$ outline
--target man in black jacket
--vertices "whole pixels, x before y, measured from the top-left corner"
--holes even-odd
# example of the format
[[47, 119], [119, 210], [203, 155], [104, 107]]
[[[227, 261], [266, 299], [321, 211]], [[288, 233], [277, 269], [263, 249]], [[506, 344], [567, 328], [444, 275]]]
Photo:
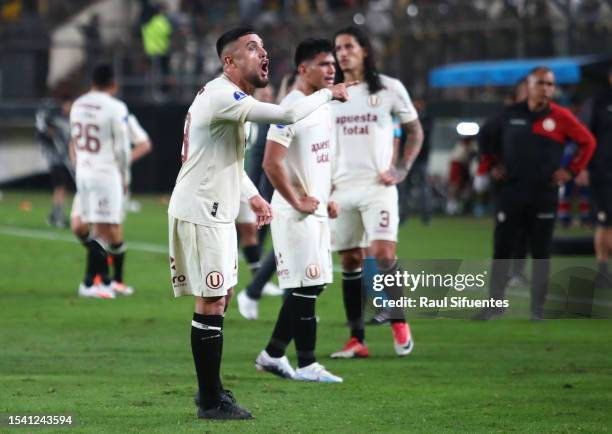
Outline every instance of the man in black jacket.
[[[526, 233], [534, 261], [531, 285], [531, 319], [541, 319], [548, 286], [549, 261], [558, 200], [558, 187], [573, 178], [586, 167], [595, 149], [595, 139], [570, 111], [552, 102], [555, 86], [554, 72], [545, 67], [537, 67], [531, 71], [527, 78], [527, 101], [509, 106], [496, 116], [487, 121], [481, 132], [480, 139], [481, 152], [490, 163], [490, 174], [495, 182], [496, 223], [494, 237], [494, 250], [490, 284], [490, 297], [502, 301], [508, 278], [509, 260], [515, 251], [516, 233]], [[560, 167], [564, 146], [569, 139], [579, 145], [567, 169]], [[505, 307], [486, 307], [473, 318], [485, 320], [504, 313]]]

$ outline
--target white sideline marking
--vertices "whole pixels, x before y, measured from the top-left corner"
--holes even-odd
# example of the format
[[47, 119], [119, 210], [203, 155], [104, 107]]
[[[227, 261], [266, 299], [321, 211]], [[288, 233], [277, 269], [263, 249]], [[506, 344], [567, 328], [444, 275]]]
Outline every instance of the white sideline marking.
[[[11, 226], [6, 226], [0, 225], [0, 234], [11, 236], [26, 238], [47, 240], [68, 242], [73, 243], [78, 243], [74, 235], [37, 229], [29, 229]], [[135, 242], [126, 242], [126, 244], [129, 249], [151, 253], [168, 254], [168, 248], [165, 246], [149, 243], [133, 241]]]

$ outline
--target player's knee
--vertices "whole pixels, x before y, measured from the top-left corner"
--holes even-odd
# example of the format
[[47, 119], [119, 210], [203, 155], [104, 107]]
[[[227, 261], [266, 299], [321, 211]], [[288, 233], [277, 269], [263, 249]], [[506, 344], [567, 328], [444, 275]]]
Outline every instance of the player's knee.
[[225, 308], [226, 304], [226, 300], [224, 296], [219, 297], [196, 297], [195, 310], [196, 313], [206, 315], [223, 315]]
[[381, 270], [387, 270], [393, 266], [397, 260], [395, 252], [384, 252], [377, 256], [376, 255], [376, 259], [377, 267]]
[[361, 268], [361, 262], [362, 258], [360, 253], [351, 251], [347, 252], [341, 253], [341, 261], [342, 267], [344, 271], [353, 271]]
[[89, 226], [81, 221], [80, 218], [72, 218], [71, 221], [71, 230], [75, 235], [78, 238], [83, 242], [89, 235]]

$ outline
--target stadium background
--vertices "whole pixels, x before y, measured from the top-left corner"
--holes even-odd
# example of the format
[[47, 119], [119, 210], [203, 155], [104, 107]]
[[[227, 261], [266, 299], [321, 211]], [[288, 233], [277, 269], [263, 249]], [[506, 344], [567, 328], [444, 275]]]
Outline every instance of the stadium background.
[[[444, 210], [448, 164], [458, 122], [479, 121], [502, 105], [518, 75], [527, 71], [530, 58], [553, 58], [570, 77], [559, 89], [558, 100], [567, 104], [592, 96], [605, 81], [612, 53], [612, 2], [608, 0], [407, 0], [161, 1], [174, 30], [168, 52], [169, 70], [163, 76], [144, 51], [140, 26], [147, 21], [146, 1], [1, 0], [0, 5], [0, 245], [0, 342], [3, 349], [0, 361], [0, 414], [75, 414], [81, 431], [194, 431], [204, 428], [193, 419], [190, 401], [194, 386], [189, 350], [184, 345], [189, 326], [183, 323], [192, 306], [188, 300], [172, 301], [167, 280], [165, 197], [170, 192], [178, 170], [184, 114], [196, 90], [218, 70], [213, 44], [222, 30], [244, 22], [255, 26], [263, 37], [271, 60], [271, 79], [276, 86], [290, 69], [294, 46], [301, 38], [314, 35], [331, 36], [336, 28], [349, 24], [364, 26], [374, 40], [381, 71], [401, 79], [415, 99], [425, 100], [431, 120], [432, 178], [438, 215]], [[558, 320], [536, 325], [519, 320], [502, 321], [485, 325], [456, 321], [417, 320], [415, 325], [417, 348], [408, 361], [393, 357], [387, 328], [368, 330], [371, 348], [379, 355], [371, 360], [345, 364], [324, 359], [323, 363], [351, 380], [337, 388], [292, 384], [258, 376], [250, 366], [272, 326], [278, 300], [263, 299], [261, 321], [247, 324], [233, 306], [228, 319], [224, 378], [259, 419], [252, 423], [228, 428], [247, 432], [394, 431], [605, 431], [611, 429], [612, 377], [609, 320], [586, 321]], [[132, 246], [126, 265], [127, 279], [137, 287], [136, 297], [100, 304], [75, 297], [83, 253], [68, 231], [46, 228], [45, 217], [50, 201], [47, 167], [34, 138], [34, 113], [42, 98], [86, 91], [91, 68], [100, 61], [112, 62], [119, 78], [120, 94], [151, 136], [155, 151], [133, 167], [133, 190], [142, 208], [126, 220], [126, 239]], [[400, 231], [399, 258], [488, 258], [491, 253], [492, 220], [488, 218], [434, 216], [430, 226], [423, 226], [410, 216]], [[321, 300], [320, 355], [333, 351], [345, 338], [338, 284], [333, 284]], [[590, 228], [569, 228], [563, 235], [589, 237]], [[483, 61], [504, 61], [483, 68], [498, 73], [482, 75]], [[239, 282], [245, 283], [249, 276], [243, 265]]]

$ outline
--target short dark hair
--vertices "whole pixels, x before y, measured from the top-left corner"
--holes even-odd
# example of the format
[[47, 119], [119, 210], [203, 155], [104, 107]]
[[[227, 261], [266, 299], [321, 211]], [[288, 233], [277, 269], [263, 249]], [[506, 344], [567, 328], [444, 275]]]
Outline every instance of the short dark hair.
[[[367, 51], [367, 55], [364, 59], [364, 80], [367, 84], [369, 93], [373, 94], [383, 89], [383, 86], [378, 71], [377, 71], [373, 48], [367, 35], [359, 28], [352, 26], [348, 26], [337, 31], [334, 36], [334, 44], [337, 37], [344, 34], [349, 35], [354, 37], [361, 47]], [[341, 68], [336, 68], [336, 74], [335, 81], [338, 83], [344, 82], [344, 74]]]
[[527, 75], [528, 76], [530, 76], [540, 72], [547, 73], [552, 73], [553, 71], [548, 67], [543, 65], [539, 65], [531, 69]]
[[294, 61], [296, 69], [302, 62], [314, 59], [319, 53], [333, 53], [333, 46], [330, 40], [318, 38], [307, 38], [298, 45], [295, 52]]
[[249, 27], [239, 27], [228, 31], [222, 34], [218, 39], [216, 43], [216, 50], [220, 59], [225, 46], [237, 40], [241, 37], [245, 35], [252, 34], [256, 34], [255, 30]]
[[109, 87], [114, 81], [114, 73], [113, 69], [110, 64], [100, 64], [94, 68], [92, 75], [92, 82], [94, 86], [103, 89]]

